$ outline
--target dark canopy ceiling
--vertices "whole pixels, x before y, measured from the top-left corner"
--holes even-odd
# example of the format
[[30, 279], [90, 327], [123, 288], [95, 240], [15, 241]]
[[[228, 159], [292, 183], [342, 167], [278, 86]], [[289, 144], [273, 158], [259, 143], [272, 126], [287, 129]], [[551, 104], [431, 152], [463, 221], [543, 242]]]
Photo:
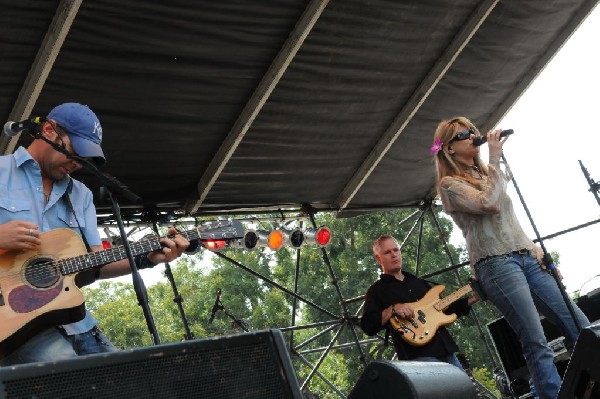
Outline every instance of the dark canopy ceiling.
[[[13, 121], [46, 114], [54, 105], [72, 100], [89, 105], [102, 121], [107, 164], [103, 169], [143, 198], [143, 205], [134, 206], [121, 199], [121, 207], [132, 209], [182, 210], [189, 214], [296, 207], [305, 203], [316, 209], [355, 211], [415, 205], [431, 197], [435, 174], [429, 148], [439, 119], [465, 114], [484, 130], [496, 124], [596, 4], [598, 0], [454, 0], [343, 0], [317, 1], [295, 0], [95, 1], [1, 0], [0, 31], [0, 120]], [[0, 151], [10, 153], [29, 139], [23, 134], [18, 139], [0, 138]], [[90, 175], [81, 172], [77, 177], [94, 187], [98, 184]]]

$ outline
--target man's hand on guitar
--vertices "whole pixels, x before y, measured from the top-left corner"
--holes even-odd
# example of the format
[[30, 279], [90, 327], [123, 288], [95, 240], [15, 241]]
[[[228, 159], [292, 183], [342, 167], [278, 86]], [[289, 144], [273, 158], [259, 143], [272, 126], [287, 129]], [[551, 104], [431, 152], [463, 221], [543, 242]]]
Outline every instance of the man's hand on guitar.
[[36, 249], [41, 243], [39, 236], [38, 226], [36, 224], [24, 221], [15, 220], [0, 225], [0, 248], [7, 250], [29, 250]]
[[414, 310], [407, 304], [399, 303], [393, 305], [393, 309], [394, 309], [398, 317], [405, 319], [409, 319], [414, 318], [415, 315]]
[[164, 246], [161, 250], [148, 253], [148, 260], [156, 264], [172, 261], [180, 256], [189, 245], [190, 244], [188, 240], [177, 232], [176, 228], [170, 228], [167, 234], [170, 238], [164, 237], [159, 240]]

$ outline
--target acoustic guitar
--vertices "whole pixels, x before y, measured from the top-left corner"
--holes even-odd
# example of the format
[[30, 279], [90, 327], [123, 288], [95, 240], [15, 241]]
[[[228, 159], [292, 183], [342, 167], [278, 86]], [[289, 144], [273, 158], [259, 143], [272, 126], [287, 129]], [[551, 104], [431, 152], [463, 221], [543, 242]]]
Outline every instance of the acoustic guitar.
[[445, 290], [445, 286], [441, 285], [434, 286], [427, 292], [423, 298], [416, 302], [407, 303], [415, 312], [415, 318], [406, 319], [394, 316], [390, 319], [390, 323], [393, 329], [397, 331], [405, 342], [414, 346], [423, 346], [430, 342], [439, 328], [455, 321], [457, 317], [455, 313], [448, 315], [442, 312], [457, 300], [472, 291], [472, 286], [468, 284], [440, 300], [441, 293]]
[[[36, 334], [50, 327], [76, 322], [85, 316], [84, 297], [75, 283], [75, 277], [77, 273], [102, 266], [128, 257], [124, 246], [116, 246], [109, 249], [88, 253], [80, 235], [66, 227], [44, 232], [40, 234], [41, 245], [36, 251], [10, 251], [0, 254], [0, 358], [6, 356]], [[180, 233], [189, 240], [228, 240], [243, 238], [244, 230], [239, 220], [209, 222], [196, 229]], [[161, 249], [162, 245], [156, 236], [129, 245], [133, 256]]]

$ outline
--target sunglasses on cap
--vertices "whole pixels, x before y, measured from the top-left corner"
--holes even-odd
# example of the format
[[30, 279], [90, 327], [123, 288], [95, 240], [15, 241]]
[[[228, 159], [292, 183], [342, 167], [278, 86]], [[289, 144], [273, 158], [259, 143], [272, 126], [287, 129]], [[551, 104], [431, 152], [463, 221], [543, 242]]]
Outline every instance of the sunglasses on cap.
[[451, 139], [449, 143], [451, 143], [455, 141], [460, 141], [464, 140], [469, 139], [471, 134], [472, 134], [476, 135], [476, 131], [473, 129], [467, 129], [469, 130], [464, 130], [460, 131]]

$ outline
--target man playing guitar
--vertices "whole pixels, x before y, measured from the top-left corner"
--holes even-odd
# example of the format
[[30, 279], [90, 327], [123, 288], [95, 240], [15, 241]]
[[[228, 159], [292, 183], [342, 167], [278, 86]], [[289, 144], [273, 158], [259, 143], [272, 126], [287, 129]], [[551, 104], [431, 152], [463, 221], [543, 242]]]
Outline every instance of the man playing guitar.
[[[67, 283], [51, 281], [40, 283], [46, 292], [33, 285], [24, 283], [19, 286], [10, 286], [20, 274], [14, 271], [19, 259], [29, 251], [35, 251], [45, 245], [44, 237], [55, 229], [76, 233], [81, 236], [91, 250], [95, 252], [102, 249], [101, 240], [97, 229], [96, 212], [91, 191], [82, 183], [71, 178], [70, 174], [82, 167], [79, 163], [53, 148], [50, 142], [62, 147], [73, 155], [88, 159], [100, 165], [106, 162], [101, 148], [102, 130], [98, 117], [87, 106], [76, 103], [65, 103], [54, 108], [45, 120], [40, 120], [34, 129], [38, 135], [27, 148], [19, 147], [13, 154], [0, 157], [0, 248], [8, 262], [2, 265], [4, 287], [0, 287], [0, 307], [5, 311], [10, 307], [13, 311], [4, 313], [17, 317], [25, 314], [41, 296], [68, 291]], [[58, 326], [51, 311], [45, 318], [50, 328], [36, 328], [33, 336], [21, 341], [19, 346], [0, 361], [2, 366], [20, 363], [51, 361], [74, 357], [82, 354], [114, 350], [114, 346], [102, 336], [96, 327], [97, 321], [87, 312], [81, 311], [74, 323]], [[190, 245], [187, 239], [173, 229], [169, 231], [170, 238], [160, 238], [161, 248], [138, 257], [138, 268], [150, 267], [159, 263], [173, 261]], [[111, 278], [131, 272], [128, 260], [122, 259], [75, 275], [76, 286], [88, 285], [96, 279]], [[71, 343], [81, 341], [91, 343], [84, 348], [75, 348]], [[32, 328], [14, 328], [17, 336]], [[40, 276], [25, 276], [35, 278]], [[6, 328], [7, 322], [1, 328]]]
[[[445, 327], [441, 326], [432, 331], [423, 344], [416, 345], [408, 342], [414, 342], [420, 324], [426, 322], [424, 313], [417, 309], [413, 308], [414, 304], [425, 297], [432, 287], [428, 282], [402, 270], [402, 258], [400, 248], [396, 239], [389, 235], [384, 235], [374, 240], [373, 249], [376, 260], [381, 266], [383, 272], [379, 280], [370, 286], [367, 292], [364, 311], [361, 321], [361, 327], [366, 334], [371, 336], [386, 328], [390, 330], [395, 349], [399, 360], [407, 360], [431, 362], [446, 362], [463, 369], [455, 353], [459, 350], [457, 345]], [[456, 300], [444, 310], [444, 314], [466, 315], [470, 310], [471, 305], [478, 300], [476, 295]], [[390, 322], [391, 317], [395, 319], [400, 327], [394, 329]]]

